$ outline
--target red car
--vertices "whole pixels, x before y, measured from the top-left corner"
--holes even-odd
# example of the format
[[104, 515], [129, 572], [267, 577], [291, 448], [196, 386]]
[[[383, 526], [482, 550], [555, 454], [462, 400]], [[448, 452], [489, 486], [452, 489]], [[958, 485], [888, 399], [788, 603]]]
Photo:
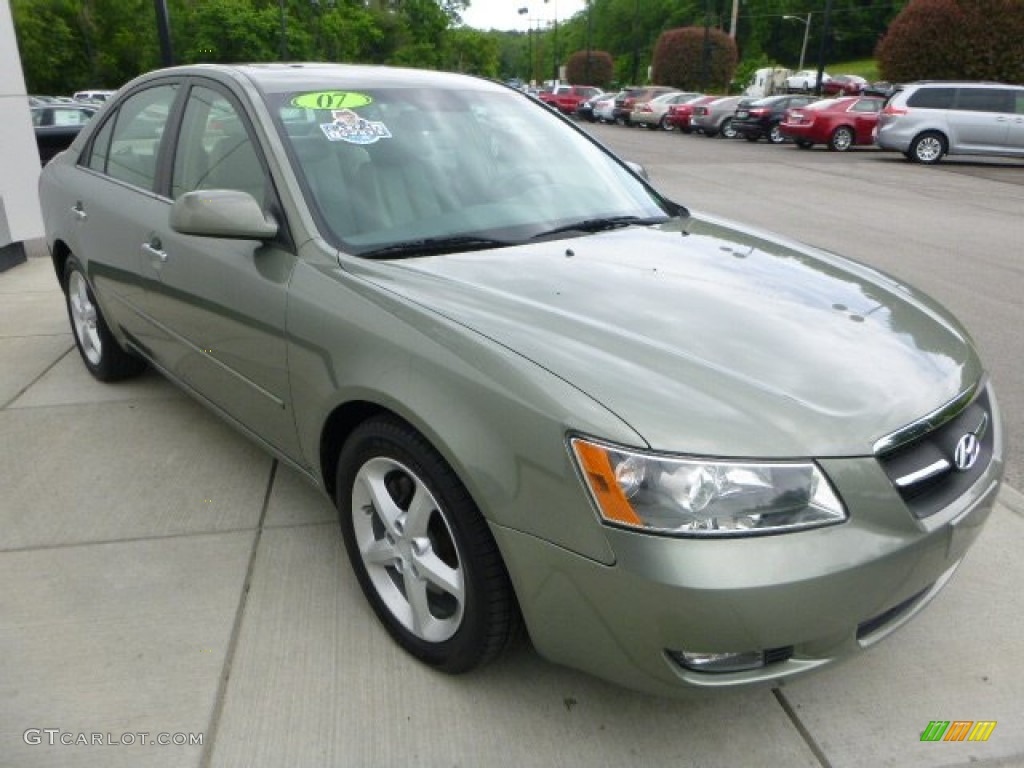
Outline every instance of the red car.
[[602, 93], [598, 87], [579, 85], [561, 85], [549, 92], [540, 92], [538, 98], [563, 113], [569, 115], [573, 115], [580, 104]]
[[816, 144], [825, 144], [832, 151], [846, 151], [852, 146], [873, 144], [872, 134], [885, 99], [874, 97], [843, 97], [843, 98], [818, 101], [805, 106], [788, 110], [780, 128], [782, 135], [794, 141], [799, 148], [807, 149]]
[[855, 75], [840, 75], [832, 78], [822, 84], [822, 94], [826, 96], [841, 96], [860, 95], [868, 84], [868, 82], [865, 78]]
[[693, 129], [691, 125], [691, 118], [695, 107], [708, 103], [720, 97], [717, 96], [699, 96], [687, 102], [670, 106], [665, 119], [666, 124], [674, 127], [685, 133], [691, 133]]

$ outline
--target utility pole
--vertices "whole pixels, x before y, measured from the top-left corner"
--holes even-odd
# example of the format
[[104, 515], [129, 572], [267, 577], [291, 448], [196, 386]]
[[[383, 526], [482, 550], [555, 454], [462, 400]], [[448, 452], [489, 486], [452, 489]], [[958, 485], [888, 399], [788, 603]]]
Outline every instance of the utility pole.
[[732, 7], [730, 25], [730, 36], [734, 41], [736, 38], [738, 20], [739, 0], [732, 0]]
[[830, 20], [833, 3], [833, 0], [826, 0], [823, 23], [821, 44], [819, 50], [816, 84], [815, 91], [817, 95], [821, 96], [822, 86], [822, 82], [828, 45], [828, 40], [830, 33]]
[[154, 3], [161, 54], [161, 63], [163, 67], [169, 67], [174, 65], [172, 44], [170, 34], [168, 12], [166, 0], [154, 0]]

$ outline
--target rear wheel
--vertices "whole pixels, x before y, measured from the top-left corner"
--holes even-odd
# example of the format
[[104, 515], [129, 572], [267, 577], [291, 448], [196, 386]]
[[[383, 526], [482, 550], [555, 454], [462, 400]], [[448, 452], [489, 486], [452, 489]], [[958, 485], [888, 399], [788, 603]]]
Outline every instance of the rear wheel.
[[422, 435], [395, 417], [378, 417], [365, 422], [354, 431], [343, 448], [337, 467], [337, 509], [349, 558], [364, 593], [384, 627], [403, 649], [427, 664], [449, 673], [466, 672], [499, 656], [518, 631], [519, 615], [509, 578], [489, 528], [454, 471]]
[[911, 159], [922, 164], [934, 164], [939, 162], [948, 149], [945, 137], [938, 132], [928, 131], [915, 138], [910, 147], [909, 151]]
[[663, 116], [659, 121], [658, 126], [661, 130], [670, 132], [675, 130], [675, 126], [667, 120], [667, 116]]
[[776, 123], [771, 126], [769, 134], [769, 140], [774, 144], [778, 144], [785, 143], [786, 138], [781, 131], [780, 125]]
[[854, 144], [854, 135], [852, 129], [847, 126], [839, 126], [834, 130], [829, 139], [828, 148], [833, 151], [843, 152], [848, 150]]
[[719, 133], [723, 139], [733, 139], [738, 135], [733, 125], [733, 120], [731, 117], [725, 119], [721, 125]]
[[122, 349], [111, 332], [96, 301], [81, 264], [73, 255], [67, 259], [64, 270], [64, 287], [66, 304], [76, 344], [86, 367], [95, 378], [102, 381], [113, 381], [131, 377], [140, 373], [146, 367], [143, 361]]

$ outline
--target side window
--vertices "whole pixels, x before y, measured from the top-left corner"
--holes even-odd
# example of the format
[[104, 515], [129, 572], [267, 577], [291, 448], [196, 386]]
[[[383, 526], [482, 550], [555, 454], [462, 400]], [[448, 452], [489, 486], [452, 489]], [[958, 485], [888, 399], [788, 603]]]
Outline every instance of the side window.
[[1015, 94], [1015, 110], [1016, 114], [1024, 114], [1024, 91], [1016, 91]]
[[148, 190], [154, 190], [159, 149], [161, 140], [175, 96], [177, 85], [163, 85], [144, 90], [128, 98], [121, 104], [114, 123], [106, 165], [106, 173], [114, 178]]
[[1012, 91], [995, 88], [961, 88], [956, 103], [956, 109], [965, 111], [994, 112], [1004, 113], [1013, 112]]
[[110, 143], [116, 118], [116, 113], [101, 127], [93, 141], [91, 153], [87, 165], [91, 169], [104, 174], [107, 172], [107, 160], [109, 156]]
[[171, 194], [174, 199], [187, 192], [205, 189], [229, 189], [247, 192], [263, 205], [267, 185], [264, 171], [255, 148], [247, 132], [243, 118], [229, 100], [219, 92], [202, 86], [197, 86], [192, 89], [187, 102], [174, 160]]
[[952, 108], [954, 99], [956, 92], [956, 88], [922, 88], [910, 96], [907, 101], [907, 106], [921, 108], [944, 109], [948, 109]]
[[861, 99], [854, 103], [850, 111], [854, 112], [869, 113], [876, 113], [880, 111], [881, 103], [879, 100], [873, 99]]

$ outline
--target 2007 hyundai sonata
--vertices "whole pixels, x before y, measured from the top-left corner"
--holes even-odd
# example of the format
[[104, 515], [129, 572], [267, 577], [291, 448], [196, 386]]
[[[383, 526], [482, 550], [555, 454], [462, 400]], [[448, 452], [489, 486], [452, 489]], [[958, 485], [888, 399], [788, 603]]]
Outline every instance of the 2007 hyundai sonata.
[[49, 244], [83, 363], [101, 381], [123, 378], [151, 365], [324, 490], [335, 501], [352, 568], [383, 626], [410, 654], [446, 672], [465, 672], [496, 657], [524, 627], [543, 657], [633, 687], [658, 693], [782, 681], [869, 647], [916, 614], [949, 581], [991, 510], [1002, 477], [1002, 435], [996, 400], [970, 338], [949, 312], [907, 286], [844, 258], [688, 211], [660, 194], [634, 169], [533, 99], [486, 80], [440, 73], [316, 64], [184, 67], [150, 73], [125, 86], [42, 175], [40, 189]]

